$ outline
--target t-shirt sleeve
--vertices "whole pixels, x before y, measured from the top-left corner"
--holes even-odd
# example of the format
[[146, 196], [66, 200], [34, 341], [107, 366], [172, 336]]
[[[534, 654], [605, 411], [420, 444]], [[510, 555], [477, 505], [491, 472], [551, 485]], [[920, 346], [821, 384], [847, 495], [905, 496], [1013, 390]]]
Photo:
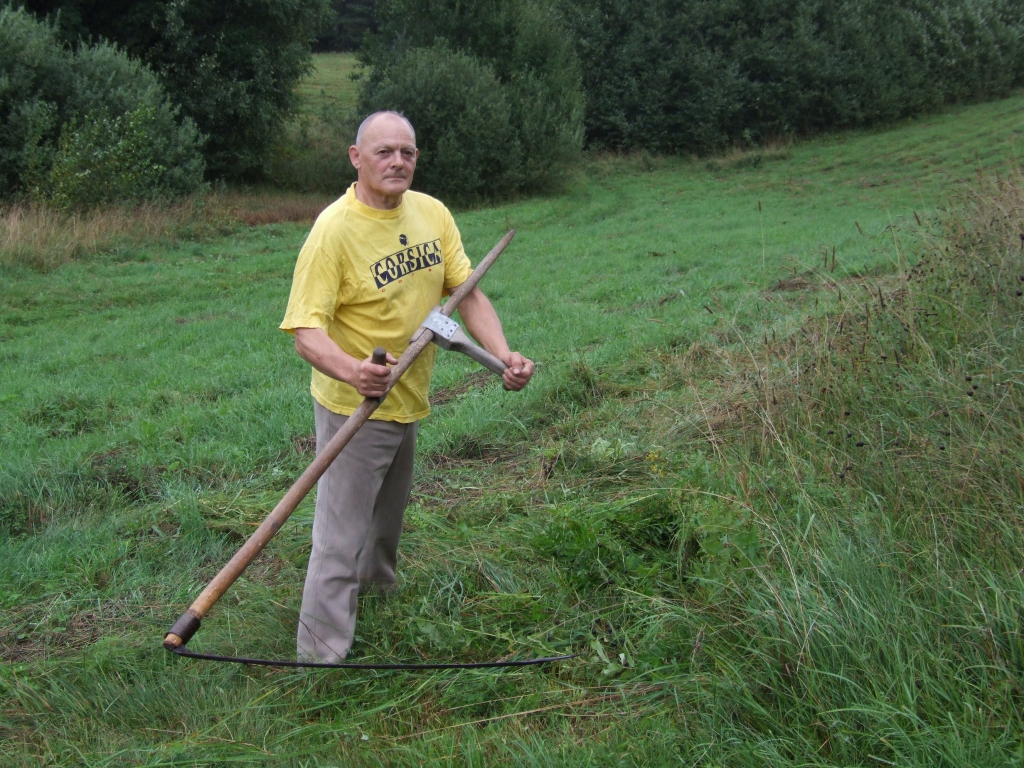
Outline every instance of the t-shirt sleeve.
[[442, 250], [444, 258], [444, 294], [448, 295], [455, 288], [465, 282], [472, 273], [472, 265], [464, 250], [459, 231], [453, 218], [447, 208], [442, 207], [444, 222], [442, 230]]
[[289, 300], [284, 319], [279, 327], [292, 334], [296, 328], [320, 328], [327, 332], [336, 311], [340, 287], [343, 276], [339, 260], [331, 256], [319, 242], [310, 242], [311, 237], [303, 247], [296, 262]]

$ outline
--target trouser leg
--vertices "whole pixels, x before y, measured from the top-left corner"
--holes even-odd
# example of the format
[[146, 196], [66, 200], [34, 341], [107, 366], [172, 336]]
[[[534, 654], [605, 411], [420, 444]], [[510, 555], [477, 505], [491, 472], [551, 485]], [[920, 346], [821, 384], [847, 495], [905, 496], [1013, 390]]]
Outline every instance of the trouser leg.
[[[360, 556], [371, 530], [379, 492], [412, 426], [382, 421], [368, 421], [356, 434], [319, 480], [312, 536], [312, 548], [303, 595], [297, 638], [297, 652], [300, 657], [329, 661], [343, 660], [351, 645], [355, 626], [359, 580]], [[318, 454], [347, 419], [314, 403]]]
[[386, 591], [392, 589], [396, 582], [397, 552], [406, 508], [411, 494], [415, 446], [418, 427], [417, 422], [405, 426], [405, 435], [384, 478], [376, 499], [367, 539], [358, 559], [358, 576], [361, 585], [377, 585]]

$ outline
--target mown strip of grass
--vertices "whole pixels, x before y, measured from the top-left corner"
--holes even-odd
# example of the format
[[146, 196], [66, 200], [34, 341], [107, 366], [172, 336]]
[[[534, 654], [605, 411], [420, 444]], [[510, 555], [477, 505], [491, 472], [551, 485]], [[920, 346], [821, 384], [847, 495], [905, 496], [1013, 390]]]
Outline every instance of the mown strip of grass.
[[[509, 396], [454, 356], [443, 356], [435, 380], [436, 412], [422, 430], [420, 470], [403, 545], [399, 597], [363, 599], [358, 658], [479, 658], [577, 649], [583, 657], [548, 670], [443, 674], [297, 674], [183, 662], [158, 649], [163, 632], [311, 457], [307, 370], [277, 330], [302, 226], [276, 225], [178, 247], [137, 247], [40, 273], [8, 270], [0, 303], [0, 512], [6, 531], [0, 546], [1, 753], [6, 764], [206, 764], [221, 761], [306, 765], [442, 762], [657, 765], [682, 759], [725, 765], [1007, 765], [1020, 751], [1021, 473], [1020, 184], [993, 186], [1015, 158], [1021, 100], [1017, 98], [926, 119], [886, 133], [859, 134], [705, 162], [605, 158], [590, 163], [567, 195], [459, 214], [467, 246], [477, 259], [509, 225], [521, 232], [486, 281], [512, 339], [541, 362], [536, 382], [520, 396]], [[308, 504], [210, 616], [193, 647], [289, 656], [311, 513]], [[982, 198], [956, 191], [981, 172]], [[958, 216], [937, 211], [956, 192]]]

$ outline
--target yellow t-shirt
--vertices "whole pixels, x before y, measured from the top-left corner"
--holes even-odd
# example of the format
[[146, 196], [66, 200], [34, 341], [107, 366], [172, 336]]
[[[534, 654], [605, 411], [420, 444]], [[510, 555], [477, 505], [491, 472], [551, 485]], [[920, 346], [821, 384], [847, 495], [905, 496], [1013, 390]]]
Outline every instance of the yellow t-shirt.
[[[398, 358], [407, 347], [413, 334], [441, 297], [465, 281], [473, 271], [452, 216], [441, 202], [424, 194], [407, 191], [397, 209], [380, 211], [357, 200], [354, 183], [341, 198], [330, 205], [317, 219], [301, 251], [296, 264], [288, 306], [280, 329], [291, 332], [302, 327], [321, 328], [347, 353], [362, 361], [379, 345]], [[437, 348], [431, 344], [406, 372], [371, 418], [409, 424], [429, 414], [428, 390]], [[311, 393], [324, 408], [349, 416], [363, 399], [354, 388], [313, 369]]]

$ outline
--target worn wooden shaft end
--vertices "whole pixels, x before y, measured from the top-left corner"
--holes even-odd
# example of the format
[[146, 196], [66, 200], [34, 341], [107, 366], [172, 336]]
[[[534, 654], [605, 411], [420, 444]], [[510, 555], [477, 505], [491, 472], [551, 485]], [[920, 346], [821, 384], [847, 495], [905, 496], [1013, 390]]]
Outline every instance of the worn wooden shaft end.
[[200, 627], [201, 619], [192, 608], [188, 608], [179, 618], [169, 631], [164, 640], [164, 646], [168, 651], [173, 651], [188, 642]]

